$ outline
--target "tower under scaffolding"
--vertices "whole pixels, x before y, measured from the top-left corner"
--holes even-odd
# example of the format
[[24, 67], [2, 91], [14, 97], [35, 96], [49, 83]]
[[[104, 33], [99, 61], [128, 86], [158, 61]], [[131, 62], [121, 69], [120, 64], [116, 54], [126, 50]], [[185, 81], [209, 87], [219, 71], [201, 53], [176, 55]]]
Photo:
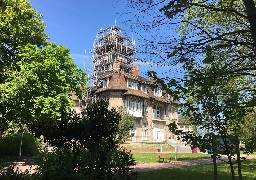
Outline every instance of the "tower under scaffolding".
[[135, 52], [135, 41], [131, 39], [125, 34], [124, 30], [116, 26], [112, 26], [102, 30], [98, 33], [94, 42], [93, 47], [92, 63], [93, 67], [92, 75], [93, 85], [95, 87], [99, 86], [102, 82], [102, 78], [109, 74], [109, 73], [114, 71], [118, 69], [120, 71], [127, 73], [131, 73], [132, 69], [132, 64], [135, 60], [134, 56]]

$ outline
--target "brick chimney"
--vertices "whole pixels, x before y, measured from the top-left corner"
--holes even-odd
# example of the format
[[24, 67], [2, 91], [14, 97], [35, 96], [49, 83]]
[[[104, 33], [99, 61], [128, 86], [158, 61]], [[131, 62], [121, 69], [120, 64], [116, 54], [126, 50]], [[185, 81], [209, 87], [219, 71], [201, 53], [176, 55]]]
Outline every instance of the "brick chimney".
[[133, 76], [138, 76], [139, 74], [139, 68], [137, 64], [136, 66], [132, 66], [132, 72]]

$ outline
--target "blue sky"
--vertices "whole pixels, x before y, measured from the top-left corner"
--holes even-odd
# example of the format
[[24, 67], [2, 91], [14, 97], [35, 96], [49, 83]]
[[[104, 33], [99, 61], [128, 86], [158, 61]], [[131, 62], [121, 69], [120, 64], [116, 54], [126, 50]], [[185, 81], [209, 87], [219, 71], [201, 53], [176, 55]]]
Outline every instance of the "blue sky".
[[[119, 14], [127, 12], [126, 1], [120, 0], [51, 0], [28, 0], [32, 3], [32, 7], [38, 11], [38, 13], [43, 15], [43, 20], [47, 25], [46, 32], [50, 38], [50, 41], [59, 45], [63, 45], [70, 49], [71, 56], [74, 58], [75, 63], [82, 69], [86, 69], [87, 73], [90, 73], [92, 61], [91, 58], [91, 52], [94, 40], [97, 33], [101, 28], [105, 28], [115, 24], [115, 18], [117, 26], [118, 26], [126, 30], [127, 35], [134, 38], [137, 44], [136, 33], [130, 32], [124, 20], [127, 20], [127, 15], [120, 16]], [[155, 70], [155, 71], [166, 75], [165, 71], [165, 67], [150, 67], [153, 64], [138, 62], [139, 66], [140, 74], [144, 76], [148, 70]], [[148, 62], [152, 62], [150, 58]], [[136, 32], [136, 29], [131, 30]]]
[[[115, 23], [115, 19], [117, 19], [117, 25], [123, 28], [122, 21], [117, 13], [116, 4], [116, 0], [71, 0], [30, 0], [32, 7], [38, 11], [38, 13], [43, 15], [43, 20], [47, 25], [46, 32], [50, 38], [50, 41], [55, 43], [59, 45], [63, 45], [70, 49], [71, 56], [74, 58], [75, 62], [80, 68], [84, 68], [84, 63], [85, 61], [85, 69], [91, 69], [91, 51], [93, 43], [97, 33], [101, 28], [105, 28], [111, 26]], [[120, 9], [122, 4], [118, 3]]]

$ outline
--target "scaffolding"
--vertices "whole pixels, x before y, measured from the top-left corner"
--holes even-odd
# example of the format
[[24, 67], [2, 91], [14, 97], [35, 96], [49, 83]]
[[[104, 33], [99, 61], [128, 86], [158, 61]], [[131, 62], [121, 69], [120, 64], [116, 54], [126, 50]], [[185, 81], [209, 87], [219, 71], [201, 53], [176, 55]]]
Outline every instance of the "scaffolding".
[[134, 56], [135, 52], [135, 41], [131, 39], [125, 34], [124, 30], [114, 25], [114, 26], [101, 30], [97, 35], [93, 45], [93, 51], [92, 60], [93, 70], [92, 74], [93, 86], [100, 86], [102, 79], [109, 73], [114, 71], [114, 63], [119, 63], [120, 65], [119, 70], [127, 73], [131, 73], [131, 65], [135, 60]]

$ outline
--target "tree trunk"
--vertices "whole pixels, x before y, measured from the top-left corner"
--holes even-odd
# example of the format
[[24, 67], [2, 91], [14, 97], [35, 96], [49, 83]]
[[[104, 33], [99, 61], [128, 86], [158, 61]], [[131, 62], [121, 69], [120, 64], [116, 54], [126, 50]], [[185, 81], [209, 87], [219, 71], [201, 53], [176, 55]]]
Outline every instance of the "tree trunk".
[[213, 153], [212, 158], [213, 156], [213, 160], [214, 172], [214, 180], [217, 180], [217, 162], [216, 153]]
[[230, 169], [232, 177], [232, 180], [235, 180], [235, 176], [234, 169], [231, 157], [232, 156], [228, 155], [229, 165], [230, 163]]
[[242, 180], [242, 173], [241, 160], [240, 153], [239, 142], [238, 137], [236, 143], [237, 158], [238, 168], [238, 172], [239, 180]]
[[253, 41], [254, 47], [254, 52], [256, 49], [256, 9], [255, 5], [254, 0], [243, 0], [244, 6], [245, 4], [246, 11], [248, 18], [248, 20], [250, 24], [250, 29]]
[[22, 126], [21, 137], [19, 149], [19, 157], [23, 156], [22, 155], [22, 143], [24, 132], [24, 126]]

